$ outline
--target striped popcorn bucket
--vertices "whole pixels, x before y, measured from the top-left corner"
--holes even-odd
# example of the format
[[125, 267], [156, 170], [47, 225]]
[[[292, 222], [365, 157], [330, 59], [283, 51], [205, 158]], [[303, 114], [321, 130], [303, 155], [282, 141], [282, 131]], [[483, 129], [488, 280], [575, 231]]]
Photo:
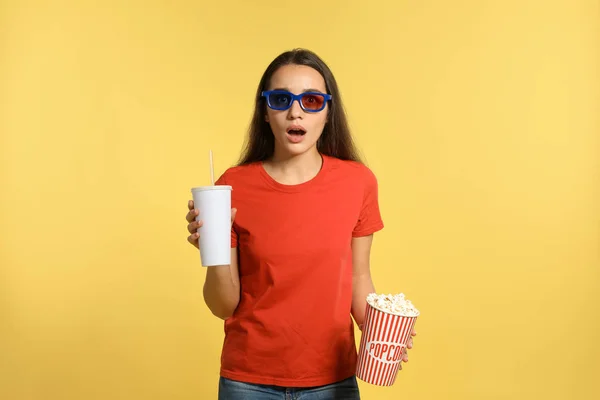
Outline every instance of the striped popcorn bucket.
[[357, 371], [356, 376], [363, 381], [378, 386], [390, 386], [394, 384], [402, 359], [404, 349], [407, 345], [417, 318], [394, 315], [377, 309], [367, 303], [366, 312], [358, 356]]

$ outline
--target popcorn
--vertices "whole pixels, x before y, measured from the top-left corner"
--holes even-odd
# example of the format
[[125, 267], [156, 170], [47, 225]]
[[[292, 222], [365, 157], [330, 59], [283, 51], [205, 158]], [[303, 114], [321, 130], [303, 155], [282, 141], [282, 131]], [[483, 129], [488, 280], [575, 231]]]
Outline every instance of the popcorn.
[[367, 296], [367, 302], [373, 307], [377, 309], [391, 314], [409, 317], [417, 317], [420, 313], [409, 300], [405, 299], [405, 295], [402, 293], [394, 295], [390, 294], [380, 294], [372, 293]]
[[396, 295], [371, 293], [367, 297], [365, 316], [358, 355], [356, 376], [363, 381], [378, 386], [390, 386], [394, 384], [402, 361], [403, 353], [408, 344], [417, 319], [420, 313], [402, 293]]

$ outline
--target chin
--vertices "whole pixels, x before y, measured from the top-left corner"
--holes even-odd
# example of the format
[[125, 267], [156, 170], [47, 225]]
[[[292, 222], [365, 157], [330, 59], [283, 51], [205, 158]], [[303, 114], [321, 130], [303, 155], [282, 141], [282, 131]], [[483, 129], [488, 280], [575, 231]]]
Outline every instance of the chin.
[[313, 150], [316, 148], [316, 143], [310, 144], [309, 145], [302, 143], [304, 144], [287, 144], [285, 147], [285, 152], [292, 156], [296, 156], [304, 154]]
[[280, 149], [285, 153], [291, 156], [297, 156], [313, 150], [316, 146], [316, 141], [311, 141], [306, 138], [300, 143], [293, 143], [289, 141], [287, 137], [280, 139], [277, 144]]

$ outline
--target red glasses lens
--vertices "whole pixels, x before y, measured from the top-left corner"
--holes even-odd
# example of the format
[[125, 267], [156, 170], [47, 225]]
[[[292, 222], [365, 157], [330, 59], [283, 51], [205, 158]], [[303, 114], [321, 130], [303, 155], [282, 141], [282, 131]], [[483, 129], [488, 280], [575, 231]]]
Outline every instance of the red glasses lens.
[[305, 94], [302, 98], [302, 104], [305, 109], [312, 110], [318, 110], [322, 108], [325, 101], [324, 96], [316, 94]]

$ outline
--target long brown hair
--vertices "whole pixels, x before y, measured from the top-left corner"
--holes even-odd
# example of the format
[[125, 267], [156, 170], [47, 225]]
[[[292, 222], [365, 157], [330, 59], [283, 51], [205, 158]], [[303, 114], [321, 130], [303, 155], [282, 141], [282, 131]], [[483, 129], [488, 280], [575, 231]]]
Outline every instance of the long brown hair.
[[281, 54], [272, 61], [263, 74], [256, 92], [254, 113], [249, 128], [249, 133], [244, 150], [237, 165], [244, 165], [255, 162], [267, 160], [274, 154], [274, 137], [269, 123], [265, 121], [266, 109], [266, 101], [261, 95], [262, 91], [266, 90], [272, 76], [280, 67], [287, 65], [301, 65], [308, 66], [319, 72], [324, 79], [327, 91], [332, 97], [329, 107], [328, 121], [317, 143], [317, 150], [324, 155], [335, 157], [340, 159], [361, 162], [358, 152], [352, 138], [339, 90], [334, 75], [322, 59], [313, 52], [305, 49], [294, 49]]

